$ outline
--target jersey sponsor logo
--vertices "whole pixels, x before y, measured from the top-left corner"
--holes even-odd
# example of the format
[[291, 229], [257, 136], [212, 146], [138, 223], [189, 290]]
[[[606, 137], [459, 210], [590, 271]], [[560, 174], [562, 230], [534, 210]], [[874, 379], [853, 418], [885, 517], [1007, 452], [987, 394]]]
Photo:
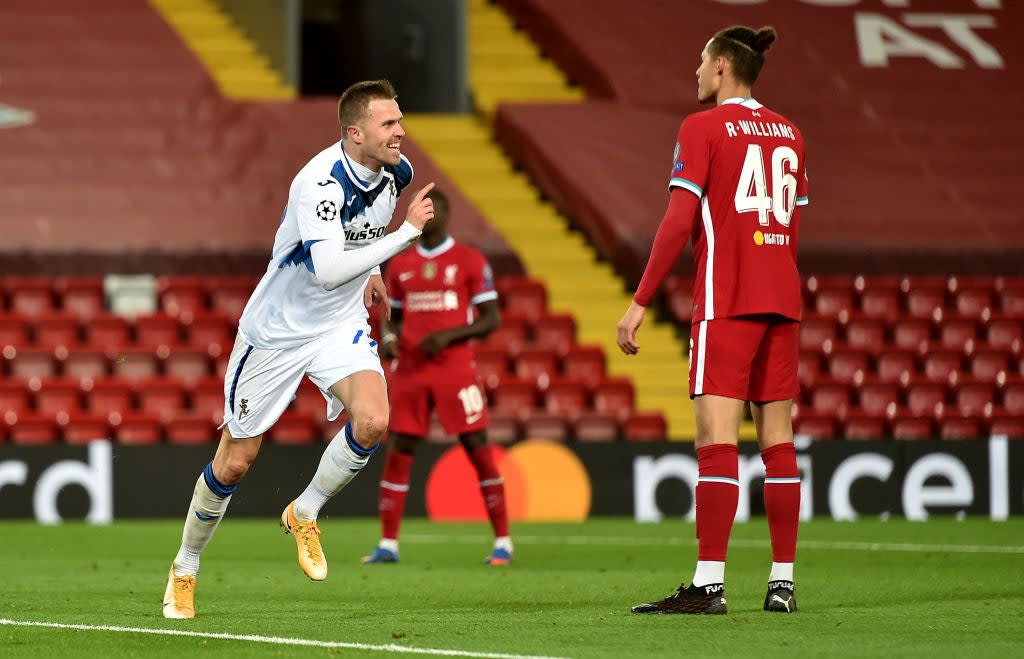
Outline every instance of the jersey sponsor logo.
[[346, 240], [351, 242], [362, 241], [375, 240], [383, 236], [386, 230], [385, 226], [370, 228], [365, 226], [362, 228], [350, 228], [345, 231]]
[[756, 246], [769, 245], [777, 245], [784, 246], [790, 244], [790, 236], [784, 233], [764, 232], [758, 230], [753, 233], [753, 240]]
[[322, 181], [317, 181], [317, 185], [322, 187], [338, 183], [335, 180], [331, 179], [327, 179]]
[[323, 221], [331, 221], [335, 219], [338, 211], [337, 204], [330, 200], [321, 200], [316, 207], [316, 214], [319, 219]]

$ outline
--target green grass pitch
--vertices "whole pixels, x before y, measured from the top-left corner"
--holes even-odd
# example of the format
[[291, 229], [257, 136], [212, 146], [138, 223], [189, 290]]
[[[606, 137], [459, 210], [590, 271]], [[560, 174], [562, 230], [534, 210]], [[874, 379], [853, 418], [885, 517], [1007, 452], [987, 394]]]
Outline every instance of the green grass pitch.
[[[197, 588], [197, 618], [190, 621], [166, 621], [160, 614], [167, 569], [179, 542], [181, 521], [120, 522], [105, 528], [75, 522], [49, 528], [26, 522], [0, 522], [0, 563], [4, 568], [0, 605], [0, 657], [281, 657], [336, 656], [644, 657], [717, 656], [846, 657], [1024, 656], [1024, 520], [936, 519], [923, 523], [872, 520], [847, 524], [817, 519], [802, 526], [796, 574], [799, 613], [787, 616], [761, 612], [770, 557], [764, 520], [735, 525], [727, 572], [728, 616], [636, 616], [629, 612], [630, 605], [659, 598], [691, 576], [696, 553], [692, 525], [677, 521], [646, 525], [620, 519], [596, 519], [580, 524], [515, 524], [516, 563], [504, 569], [481, 564], [491, 543], [487, 525], [435, 524], [413, 518], [404, 523], [400, 564], [364, 566], [358, 560], [376, 543], [376, 520], [325, 519], [321, 532], [331, 571], [325, 583], [310, 583], [296, 566], [294, 541], [279, 530], [276, 520], [232, 519], [229, 514], [205, 554]], [[20, 625], [13, 621], [91, 626], [80, 629]], [[269, 637], [300, 639], [312, 645], [269, 643]], [[153, 630], [179, 630], [197, 635], [159, 635]]]

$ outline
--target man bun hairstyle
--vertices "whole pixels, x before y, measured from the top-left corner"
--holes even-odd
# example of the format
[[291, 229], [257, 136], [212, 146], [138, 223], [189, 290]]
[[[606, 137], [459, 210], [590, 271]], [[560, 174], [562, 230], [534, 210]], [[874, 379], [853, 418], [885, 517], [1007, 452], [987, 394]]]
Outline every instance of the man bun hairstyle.
[[738, 81], [752, 87], [758, 76], [765, 61], [765, 52], [773, 45], [777, 38], [777, 33], [773, 26], [765, 26], [756, 30], [746, 26], [732, 26], [716, 33], [708, 47], [709, 54], [713, 57], [724, 56], [731, 62], [733, 72]]
[[370, 102], [374, 100], [393, 100], [397, 98], [397, 94], [392, 84], [386, 79], [357, 82], [345, 90], [339, 99], [338, 108], [338, 118], [341, 131], [344, 137], [348, 126], [361, 123], [368, 117]]

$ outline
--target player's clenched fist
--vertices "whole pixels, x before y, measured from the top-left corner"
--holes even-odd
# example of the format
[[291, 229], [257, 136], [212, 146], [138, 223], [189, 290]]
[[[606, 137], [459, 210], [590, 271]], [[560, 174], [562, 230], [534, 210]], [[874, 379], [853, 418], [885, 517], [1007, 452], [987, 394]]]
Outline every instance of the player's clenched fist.
[[422, 230], [427, 223], [434, 217], [433, 201], [425, 196], [434, 188], [435, 184], [431, 182], [418, 191], [409, 204], [406, 221], [413, 225], [418, 229]]

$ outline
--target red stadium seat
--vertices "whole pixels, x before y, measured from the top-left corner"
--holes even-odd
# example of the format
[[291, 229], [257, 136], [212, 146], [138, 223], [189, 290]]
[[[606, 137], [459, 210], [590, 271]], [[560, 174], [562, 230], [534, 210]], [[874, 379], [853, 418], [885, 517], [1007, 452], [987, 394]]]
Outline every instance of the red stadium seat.
[[214, 422], [206, 415], [191, 413], [179, 413], [165, 421], [164, 434], [170, 443], [182, 445], [211, 444], [219, 440], [220, 434]]
[[113, 438], [119, 443], [127, 445], [143, 445], [160, 443], [163, 433], [160, 418], [155, 414], [128, 412], [121, 416], [120, 422], [113, 426]]
[[122, 415], [133, 408], [134, 400], [134, 395], [130, 384], [123, 380], [115, 378], [105, 378], [92, 381], [85, 389], [86, 409], [92, 413], [105, 416], [114, 413]]
[[545, 286], [541, 280], [527, 277], [505, 277], [496, 282], [503, 305], [506, 310], [523, 314], [532, 319], [536, 319], [544, 315], [547, 309], [547, 294]]
[[495, 413], [517, 416], [520, 420], [530, 415], [536, 405], [537, 394], [535, 382], [531, 381], [510, 378], [503, 382], [491, 393], [490, 397], [493, 402], [493, 409]]
[[544, 408], [548, 413], [562, 416], [570, 420], [577, 418], [587, 407], [588, 400], [586, 383], [581, 380], [566, 378], [555, 378], [549, 385], [544, 394]]
[[95, 349], [112, 350], [121, 350], [131, 343], [130, 325], [122, 316], [104, 314], [97, 316], [84, 325], [87, 343]]
[[874, 415], [882, 415], [900, 404], [900, 388], [898, 384], [892, 381], [873, 380], [864, 382], [859, 388], [859, 406], [862, 411]]
[[877, 353], [886, 345], [886, 328], [883, 321], [873, 318], [851, 318], [845, 325], [846, 342], [850, 347], [872, 353]]
[[30, 406], [30, 391], [23, 382], [19, 382], [0, 380], [0, 412], [13, 412], [16, 414], [21, 414], [28, 410]]
[[964, 440], [977, 439], [983, 437], [984, 433], [981, 422], [977, 418], [961, 417], [953, 417], [942, 420], [940, 426], [940, 437], [945, 440]]
[[501, 325], [481, 342], [481, 346], [492, 348], [499, 348], [511, 356], [517, 355], [529, 341], [529, 320], [526, 315], [519, 313], [502, 312]]
[[246, 304], [257, 282], [251, 278], [243, 277], [212, 277], [206, 279], [206, 287], [211, 309], [222, 313], [229, 321], [237, 323]]
[[225, 407], [224, 380], [218, 377], [213, 376], [197, 380], [190, 388], [191, 410], [197, 415], [217, 420], [218, 424], [222, 420]]
[[1004, 317], [993, 317], [987, 325], [986, 336], [988, 347], [1007, 351], [1016, 354], [1020, 354], [1024, 345], [1024, 315], [1019, 319]]
[[829, 357], [829, 373], [835, 378], [844, 382], [855, 382], [863, 378], [870, 369], [870, 360], [867, 353], [861, 350], [845, 349], [836, 351]]
[[798, 377], [800, 384], [804, 387], [810, 387], [823, 376], [822, 358], [820, 354], [815, 352], [801, 351], [799, 356], [798, 369]]
[[852, 401], [852, 388], [848, 383], [835, 380], [818, 381], [812, 389], [810, 401], [812, 411], [819, 413], [832, 413], [839, 417], [843, 417], [849, 409]]
[[78, 317], [62, 312], [45, 312], [39, 314], [33, 319], [34, 331], [34, 342], [36, 346], [49, 349], [64, 346], [70, 349], [77, 347], [81, 343]]
[[625, 438], [630, 441], [662, 441], [667, 439], [667, 423], [662, 413], [649, 411], [635, 411], [622, 421], [622, 431]]
[[819, 290], [815, 296], [814, 309], [817, 313], [823, 316], [835, 318], [849, 314], [855, 307], [852, 285], [848, 288], [830, 288]]
[[33, 348], [26, 348], [16, 349], [8, 347], [3, 350], [3, 356], [7, 364], [7, 371], [10, 377], [17, 379], [26, 380], [34, 378], [48, 378], [55, 377], [58, 373], [58, 366], [52, 350]]
[[901, 295], [898, 286], [892, 287], [872, 288], [868, 285], [861, 294], [860, 305], [861, 313], [872, 318], [886, 320], [893, 320], [901, 316]]
[[838, 338], [838, 330], [837, 323], [833, 318], [815, 315], [809, 316], [801, 322], [799, 340], [801, 350], [818, 351], [831, 348]]
[[64, 280], [60, 285], [62, 292], [62, 309], [80, 318], [90, 318], [105, 312], [106, 305], [102, 277], [77, 277]]
[[879, 354], [876, 359], [876, 372], [880, 380], [887, 382], [898, 382], [910, 376], [917, 371], [917, 356], [909, 350], [889, 350]]
[[890, 420], [891, 433], [894, 439], [901, 440], [924, 440], [936, 437], [934, 424], [930, 417], [925, 417], [906, 413], [894, 416]]
[[841, 434], [838, 431], [838, 422], [834, 416], [825, 414], [806, 414], [802, 413], [793, 421], [793, 430], [795, 435], [807, 436], [817, 440], [824, 440], [836, 438]]
[[945, 404], [946, 396], [946, 385], [934, 381], [916, 380], [908, 384], [906, 391], [907, 407], [912, 414], [931, 417], [936, 415], [936, 410], [941, 411], [941, 406]]
[[268, 433], [269, 438], [276, 444], [310, 444], [321, 440], [319, 425], [315, 417], [311, 414], [288, 410], [281, 416]]
[[950, 381], [951, 376], [959, 375], [963, 370], [963, 361], [962, 352], [958, 350], [933, 350], [922, 357], [922, 369], [925, 376], [933, 381], [945, 383]]
[[[289, 409], [299, 412], [309, 413], [318, 418], [326, 417], [326, 400], [318, 387], [311, 381], [307, 378], [303, 378], [296, 392], [295, 397], [290, 406]], [[204, 383], [209, 379], [203, 378]], [[218, 398], [222, 399], [222, 395]]]
[[969, 288], [961, 290], [955, 294], [955, 309], [962, 315], [966, 317], [978, 319], [985, 318], [990, 315], [994, 302], [993, 294], [990, 288], [988, 289]]
[[535, 382], [540, 389], [545, 389], [552, 378], [558, 375], [559, 358], [555, 351], [547, 348], [524, 348], [515, 359], [514, 373], [519, 377]]
[[16, 348], [27, 347], [30, 343], [30, 326], [28, 320], [21, 316], [16, 314], [0, 313], [0, 348], [7, 346], [11, 346]]
[[14, 313], [25, 316], [32, 316], [51, 311], [56, 310], [56, 302], [53, 287], [53, 280], [48, 277], [32, 277], [12, 276], [6, 278], [4, 283], [7, 290], [10, 310]]
[[1009, 317], [1017, 319], [1024, 319], [1024, 285], [1009, 286], [1000, 293], [1000, 309], [1003, 314]]
[[979, 337], [979, 329], [977, 321], [973, 318], [959, 317], [951, 317], [943, 320], [939, 329], [939, 345], [945, 348], [963, 351], [972, 347]]
[[173, 347], [182, 344], [182, 337], [179, 322], [175, 317], [162, 313], [136, 317], [134, 322], [136, 339], [136, 345], [145, 348], [155, 349], [161, 346]]
[[537, 347], [548, 348], [557, 352], [560, 356], [564, 356], [576, 341], [576, 324], [572, 315], [564, 313], [550, 313], [539, 318], [533, 322], [533, 345]]
[[49, 378], [38, 381], [39, 387], [35, 392], [35, 408], [38, 412], [52, 416], [62, 413], [69, 413], [82, 411], [82, 392], [77, 380], [62, 378]]
[[614, 415], [591, 412], [584, 412], [573, 422], [573, 435], [577, 441], [591, 443], [601, 443], [613, 441], [621, 437], [621, 431], [618, 420]]
[[592, 392], [593, 409], [597, 412], [612, 415], [622, 421], [633, 411], [635, 398], [633, 383], [627, 378], [610, 377], [604, 380], [593, 387]]
[[518, 418], [514, 415], [493, 413], [488, 415], [488, 424], [487, 433], [488, 441], [495, 444], [510, 444], [523, 438], [522, 432]]
[[72, 445], [85, 444], [96, 439], [109, 439], [111, 435], [110, 426], [106, 415], [87, 412], [69, 414], [67, 421], [62, 428], [62, 435], [65, 442]]
[[235, 327], [222, 315], [217, 313], [197, 311], [184, 326], [186, 334], [186, 344], [212, 353], [230, 352], [234, 342], [235, 334]]
[[111, 365], [111, 372], [113, 376], [129, 380], [137, 380], [159, 376], [159, 359], [156, 353], [152, 349], [140, 348], [127, 348], [119, 351], [113, 357]]
[[1004, 435], [1014, 439], [1024, 439], [1024, 415], [1002, 413], [993, 415], [990, 421], [990, 427], [989, 431], [991, 435]]
[[524, 421], [522, 425], [524, 437], [528, 439], [544, 439], [559, 442], [564, 442], [571, 436], [569, 420], [559, 414], [539, 413], [532, 415]]
[[843, 434], [847, 440], [875, 440], [883, 438], [886, 432], [886, 426], [884, 418], [865, 414], [850, 414], [844, 424]]
[[79, 347], [70, 350], [63, 360], [63, 372], [66, 377], [73, 378], [80, 380], [101, 378], [108, 375], [110, 366], [108, 357], [103, 350]]
[[978, 350], [970, 357], [970, 373], [977, 378], [990, 382], [995, 382], [1002, 374], [1003, 378], [1010, 369], [1010, 360], [1009, 355], [1001, 350]]
[[602, 380], [606, 373], [606, 361], [603, 349], [599, 346], [589, 345], [585, 346], [577, 345], [572, 347], [562, 358], [562, 370], [567, 377], [583, 379], [591, 387]]
[[161, 311], [173, 317], [189, 316], [207, 309], [206, 285], [203, 277], [195, 276], [166, 276], [158, 279], [158, 293]]
[[995, 386], [988, 382], [960, 382], [955, 391], [955, 396], [958, 410], [962, 416], [979, 416], [991, 414], [996, 398]]
[[932, 331], [932, 321], [922, 318], [905, 318], [895, 322], [893, 329], [893, 342], [898, 348], [922, 352], [931, 339]]
[[506, 378], [510, 375], [508, 356], [504, 348], [481, 345], [475, 349], [475, 359], [477, 374], [487, 391], [492, 391]]
[[1002, 395], [1002, 406], [1005, 411], [1009, 413], [1024, 416], [1024, 382], [1018, 382], [1009, 383], [1003, 388]]
[[916, 318], [935, 319], [941, 317], [946, 301], [946, 289], [941, 286], [913, 288], [906, 292], [907, 311], [909, 315]]
[[180, 413], [186, 406], [186, 395], [181, 383], [176, 380], [167, 378], [149, 378], [137, 381], [134, 386], [138, 403], [138, 409], [143, 412], [158, 415], [163, 422]]
[[8, 423], [8, 439], [10, 443], [22, 445], [46, 445], [58, 442], [59, 430], [56, 422], [53, 416], [28, 412], [21, 414], [6, 413], [3, 420]]
[[171, 349], [168, 355], [163, 360], [163, 371], [166, 377], [177, 379], [185, 383], [190, 383], [209, 375], [214, 375], [210, 359], [207, 350], [199, 348], [176, 347]]

